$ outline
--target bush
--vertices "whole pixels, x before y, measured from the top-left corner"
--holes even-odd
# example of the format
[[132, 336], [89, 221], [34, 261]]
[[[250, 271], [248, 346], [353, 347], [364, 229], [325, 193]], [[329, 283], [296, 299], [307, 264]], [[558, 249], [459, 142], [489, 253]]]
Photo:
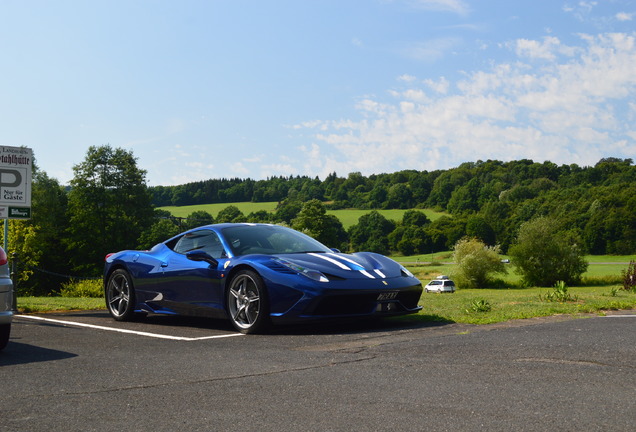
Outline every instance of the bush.
[[467, 288], [483, 288], [489, 285], [491, 281], [491, 274], [496, 273], [506, 274], [506, 269], [499, 256], [499, 246], [488, 247], [481, 241], [474, 238], [464, 238], [456, 243], [454, 250], [454, 260], [456, 263], [456, 268], [453, 272], [453, 278], [459, 286]]
[[636, 292], [636, 262], [632, 260], [629, 265], [628, 269], [622, 271], [622, 275], [623, 289], [627, 291], [631, 291]]
[[530, 285], [547, 287], [552, 286], [559, 281], [563, 281], [568, 284], [576, 284], [580, 281], [588, 266], [576, 241], [570, 234], [561, 230], [558, 221], [545, 217], [540, 217], [523, 224], [520, 229], [515, 243], [508, 252], [516, 266], [516, 270], [522, 277], [525, 282]]
[[60, 293], [61, 297], [89, 297], [96, 298], [103, 297], [104, 293], [103, 288], [103, 283], [102, 279], [88, 279], [79, 281], [71, 280], [70, 282], [63, 284]]
[[578, 301], [578, 297], [572, 296], [569, 292], [567, 285], [562, 281], [558, 281], [555, 285], [553, 291], [549, 292], [543, 297], [539, 296], [542, 301], [551, 302], [561, 302], [559, 303], [568, 302], [574, 302]]
[[483, 299], [475, 299], [477, 300], [473, 300], [466, 311], [468, 313], [483, 313], [491, 311], [492, 307], [490, 303], [487, 300]]

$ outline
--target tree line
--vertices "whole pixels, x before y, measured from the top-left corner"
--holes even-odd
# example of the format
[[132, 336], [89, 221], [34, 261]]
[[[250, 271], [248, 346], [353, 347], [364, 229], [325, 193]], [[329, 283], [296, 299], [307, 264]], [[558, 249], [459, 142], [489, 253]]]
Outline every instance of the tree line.
[[[593, 166], [558, 165], [548, 161], [541, 163], [525, 160], [506, 162], [491, 160], [466, 163], [448, 170], [424, 171], [406, 170], [393, 173], [364, 176], [357, 172], [341, 177], [332, 172], [324, 181], [306, 176], [273, 177], [266, 180], [236, 179], [209, 180], [176, 186], [158, 186], [150, 188], [154, 206], [189, 205], [207, 203], [258, 202], [275, 201], [292, 216], [300, 210], [300, 204], [315, 199], [323, 202], [327, 209], [432, 209], [447, 212], [449, 216], [429, 226], [426, 235], [412, 227], [402, 227], [385, 246], [384, 251], [391, 249], [407, 254], [428, 252], [451, 247], [461, 236], [468, 235], [480, 238], [488, 245], [498, 244], [506, 253], [522, 223], [538, 216], [544, 216], [556, 219], [574, 236], [579, 237], [583, 249], [590, 254], [630, 254], [636, 252], [636, 167], [631, 159], [604, 158]], [[279, 219], [290, 222], [291, 218], [280, 211]]]
[[[208, 223], [238, 221], [283, 223], [306, 232], [328, 245], [348, 252], [364, 250], [411, 255], [452, 249], [463, 238], [474, 238], [505, 253], [516, 244], [517, 234], [524, 223], [538, 218], [549, 219], [561, 241], [593, 254], [632, 254], [636, 252], [636, 168], [631, 159], [606, 158], [589, 167], [523, 160], [510, 162], [492, 161], [466, 163], [451, 169], [428, 172], [411, 170], [368, 176], [352, 173], [340, 178], [335, 172], [323, 180], [305, 176], [273, 177], [265, 180], [237, 179], [210, 180], [175, 186], [146, 186], [145, 170], [140, 169], [132, 152], [106, 145], [90, 147], [84, 160], [73, 167], [74, 176], [69, 185], [62, 185], [35, 165], [32, 186], [32, 220], [11, 220], [9, 224], [9, 253], [19, 265], [17, 278], [19, 294], [50, 294], [70, 278], [100, 277], [105, 254], [125, 249], [147, 248], [187, 228]], [[206, 212], [196, 212], [181, 221], [157, 206], [227, 202], [227, 207], [214, 217]], [[356, 225], [345, 230], [338, 219], [326, 211], [341, 208], [369, 209]], [[275, 212], [260, 211], [244, 215], [232, 202], [279, 202]], [[387, 220], [377, 209], [408, 209], [399, 221]], [[426, 208], [444, 211], [448, 215], [431, 222], [421, 210]]]

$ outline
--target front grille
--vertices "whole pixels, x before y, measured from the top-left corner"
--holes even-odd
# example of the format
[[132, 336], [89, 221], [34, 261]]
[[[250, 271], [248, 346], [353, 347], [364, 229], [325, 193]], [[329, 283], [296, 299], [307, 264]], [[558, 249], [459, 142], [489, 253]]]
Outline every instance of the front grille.
[[[314, 308], [312, 315], [323, 316], [336, 316], [359, 315], [369, 314], [373, 313], [378, 303], [377, 299], [379, 294], [377, 291], [373, 293], [337, 295], [333, 295], [322, 298]], [[398, 305], [397, 312], [405, 312], [408, 310], [416, 308], [421, 294], [421, 290], [400, 291], [396, 298], [388, 302]]]
[[314, 315], [325, 316], [348, 315], [365, 314], [372, 312], [375, 305], [375, 300], [378, 294], [351, 295], [344, 295], [330, 296], [322, 299], [318, 304], [314, 310]]

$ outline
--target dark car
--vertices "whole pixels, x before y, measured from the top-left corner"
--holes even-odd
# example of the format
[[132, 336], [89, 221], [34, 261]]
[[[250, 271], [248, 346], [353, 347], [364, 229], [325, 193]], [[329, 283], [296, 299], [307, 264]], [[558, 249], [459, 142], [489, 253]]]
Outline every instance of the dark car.
[[418, 279], [398, 263], [380, 254], [365, 252], [346, 254], [330, 249], [309, 236], [286, 227], [264, 224], [215, 224], [192, 229], [155, 246], [149, 251], [129, 250], [107, 255], [104, 274], [106, 303], [111, 316], [117, 320], [128, 320], [147, 313], [176, 314], [229, 318], [236, 329], [244, 334], [264, 331], [270, 323], [289, 323], [341, 318], [401, 315], [418, 312], [422, 286]]
[[5, 348], [9, 340], [13, 315], [13, 284], [10, 276], [10, 272], [7, 255], [3, 248], [0, 246], [0, 350]]

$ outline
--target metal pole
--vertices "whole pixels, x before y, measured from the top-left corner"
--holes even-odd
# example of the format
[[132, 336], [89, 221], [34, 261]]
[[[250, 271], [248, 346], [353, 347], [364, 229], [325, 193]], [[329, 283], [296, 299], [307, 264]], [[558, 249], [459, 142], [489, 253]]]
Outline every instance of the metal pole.
[[12, 309], [14, 312], [18, 312], [17, 305], [17, 284], [16, 280], [17, 268], [17, 253], [13, 252], [11, 255], [12, 259], [11, 266], [11, 278], [13, 282], [13, 292]]
[[[4, 238], [3, 240], [5, 253], [7, 254], [7, 257], [9, 257], [8, 251], [8, 223], [9, 219], [4, 219]], [[16, 267], [15, 269], [16, 263], [16, 253], [11, 253], [11, 270], [10, 277], [12, 281], [14, 281], [16, 272], [15, 273]], [[12, 298], [12, 309], [14, 312], [17, 311], [17, 288], [15, 282], [13, 283]]]

